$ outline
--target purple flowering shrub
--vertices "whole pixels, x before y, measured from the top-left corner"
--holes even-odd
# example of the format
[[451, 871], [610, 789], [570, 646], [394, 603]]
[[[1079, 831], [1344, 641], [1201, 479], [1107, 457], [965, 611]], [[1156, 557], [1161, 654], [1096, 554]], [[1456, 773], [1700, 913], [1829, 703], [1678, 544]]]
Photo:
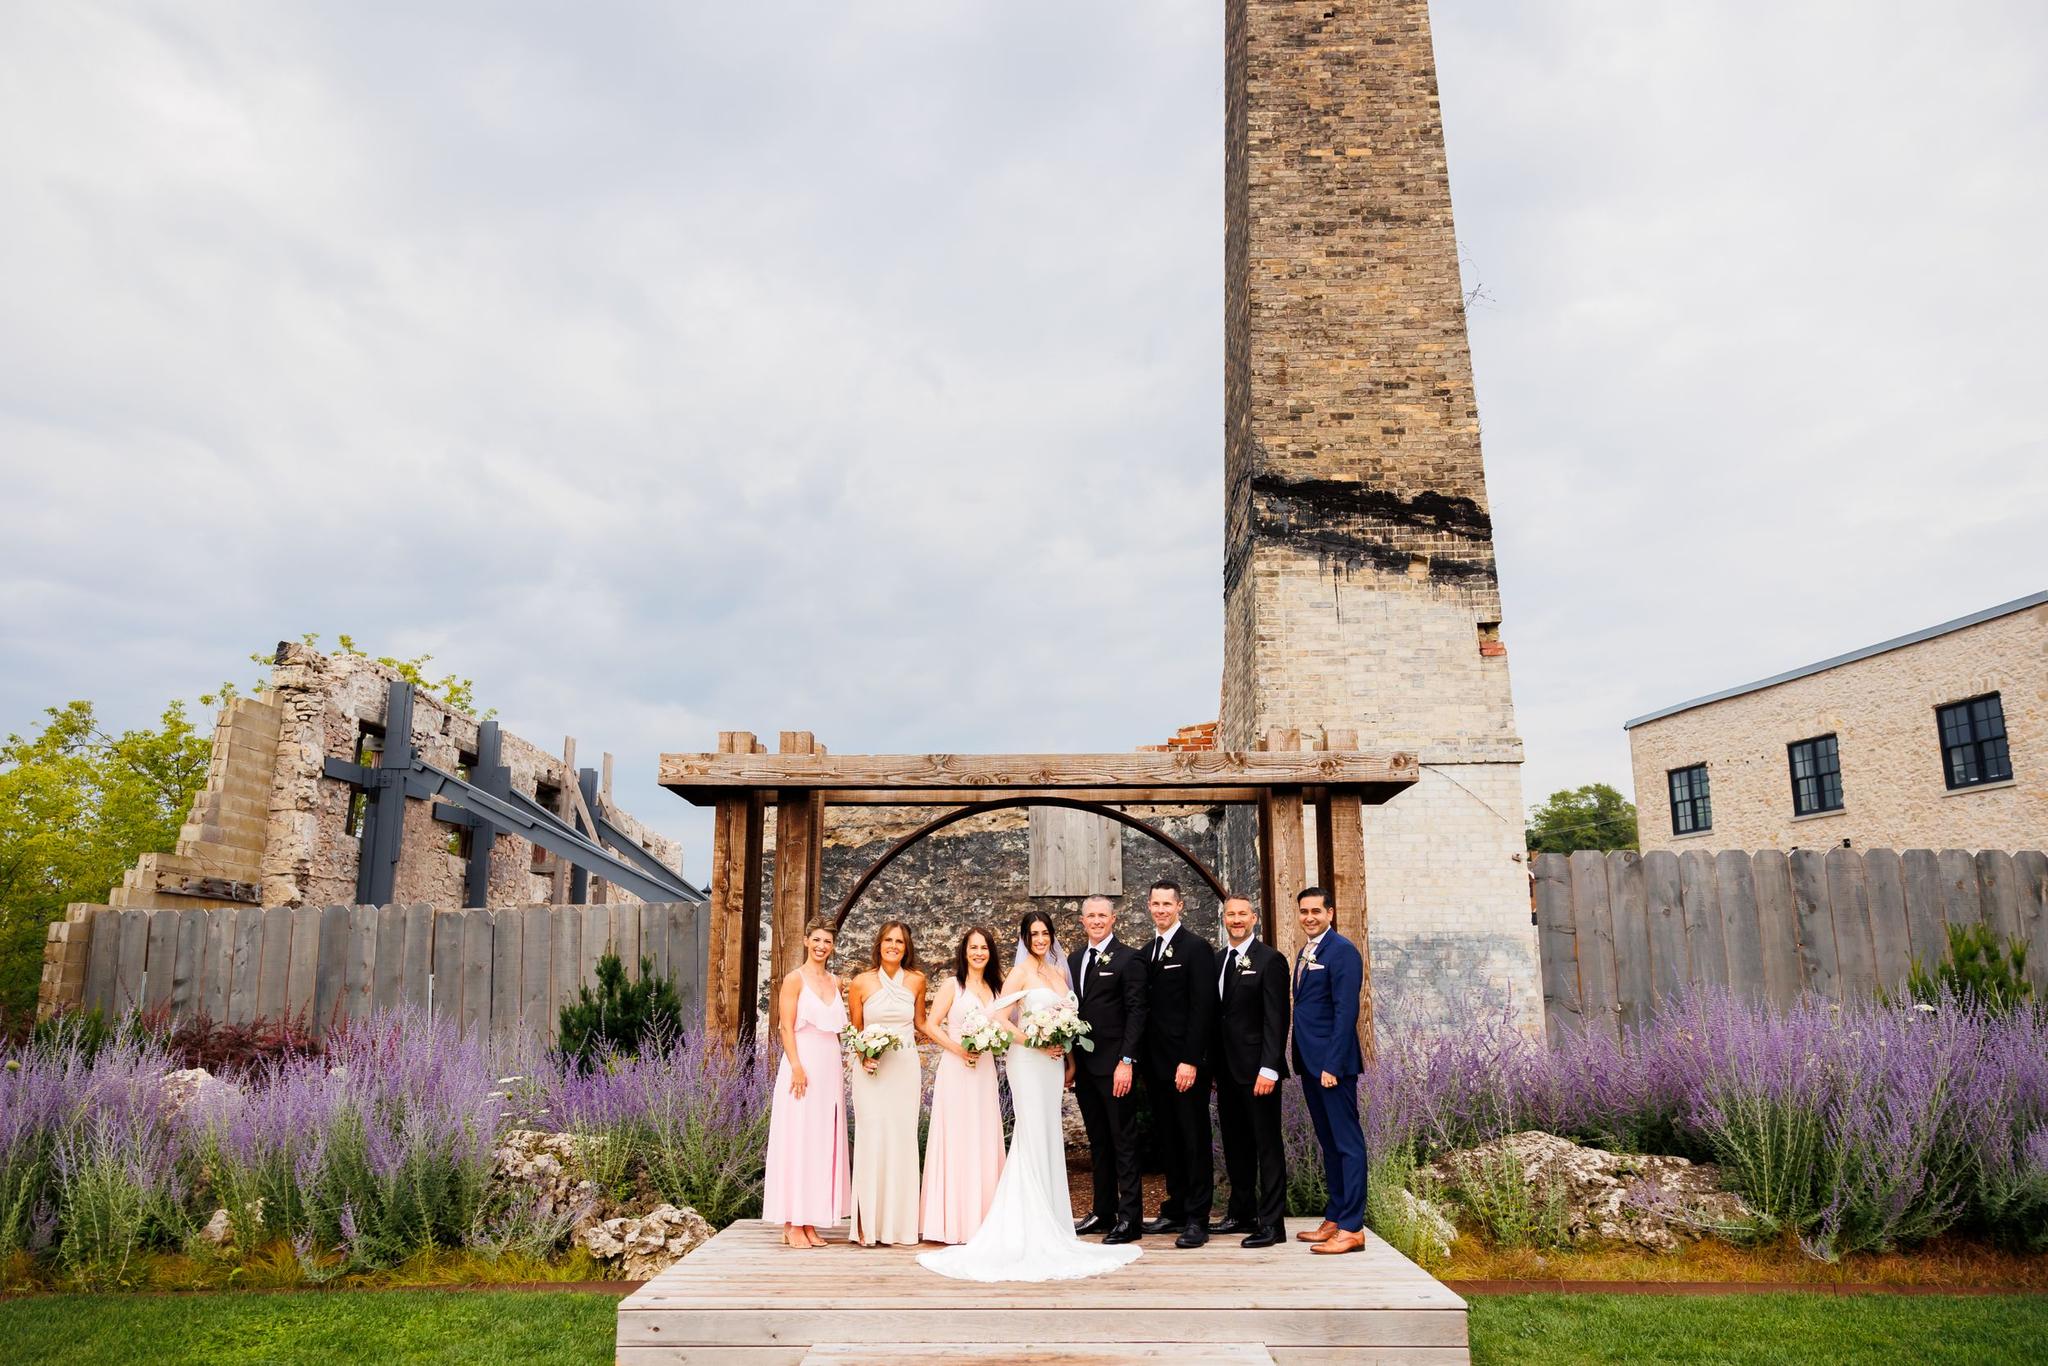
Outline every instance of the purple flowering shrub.
[[[527, 1206], [490, 1182], [498, 1138], [514, 1126], [579, 1133], [582, 1171], [616, 1199], [649, 1195], [694, 1207], [716, 1226], [759, 1212], [772, 1077], [770, 1052], [687, 1039], [578, 1071], [529, 1047], [503, 1049], [412, 1014], [381, 1017], [328, 1039], [321, 1057], [295, 1051], [257, 1063], [173, 1111], [160, 1082], [180, 1061], [148, 1038], [121, 1032], [89, 1049], [65, 1037], [0, 1048], [0, 1268], [20, 1252], [45, 1259], [81, 1284], [123, 1284], [141, 1252], [185, 1246], [214, 1209], [225, 1208], [235, 1249], [290, 1242], [312, 1275], [391, 1265], [426, 1249], [559, 1249], [573, 1212]], [[1551, 1049], [1499, 1016], [1383, 1028], [1377, 1061], [1361, 1082], [1361, 1114], [1382, 1195], [1405, 1182], [1416, 1163], [1522, 1129], [1537, 1128], [1611, 1148], [1712, 1158], [1756, 1212], [1822, 1257], [1913, 1242], [1955, 1227], [2031, 1248], [2048, 1247], [2048, 1014], [2030, 1007], [1995, 1016], [1964, 1003], [1771, 1010], [1720, 994], [1692, 997], [1620, 1040], [1574, 1037]], [[1291, 1212], [1319, 1215], [1325, 1198], [1322, 1167], [1296, 1079], [1282, 1091]], [[1403, 1205], [1382, 1199], [1374, 1227]]]

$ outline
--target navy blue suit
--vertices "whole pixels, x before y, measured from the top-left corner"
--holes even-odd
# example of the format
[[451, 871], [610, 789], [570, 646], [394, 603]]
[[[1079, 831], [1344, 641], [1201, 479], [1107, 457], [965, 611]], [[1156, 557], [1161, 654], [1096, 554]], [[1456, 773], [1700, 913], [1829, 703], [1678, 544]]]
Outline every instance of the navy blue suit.
[[[1321, 937], [1311, 962], [1305, 950], [1294, 967], [1293, 1064], [1302, 1081], [1306, 1103], [1323, 1157], [1329, 1197], [1323, 1217], [1345, 1231], [1363, 1231], [1365, 1210], [1367, 1154], [1358, 1107], [1358, 1079], [1363, 1065], [1356, 1032], [1364, 963], [1356, 947], [1332, 928]], [[1323, 1072], [1338, 1078], [1336, 1087], [1324, 1087], [1320, 1081]]]

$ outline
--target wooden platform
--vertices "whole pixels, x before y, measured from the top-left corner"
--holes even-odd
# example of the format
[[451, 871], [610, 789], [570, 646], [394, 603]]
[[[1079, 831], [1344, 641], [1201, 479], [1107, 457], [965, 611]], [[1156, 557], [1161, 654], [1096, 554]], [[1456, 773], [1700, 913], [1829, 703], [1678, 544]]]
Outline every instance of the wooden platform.
[[[749, 1220], [732, 1226], [620, 1303], [616, 1359], [622, 1363], [752, 1363], [761, 1366], [979, 1361], [1084, 1366], [1112, 1363], [1435, 1363], [1468, 1362], [1466, 1302], [1371, 1234], [1365, 1251], [1336, 1258], [1314, 1257], [1302, 1243], [1246, 1252], [1235, 1237], [1215, 1238], [1205, 1248], [1181, 1252], [1166, 1237], [1146, 1238], [1142, 1259], [1116, 1272], [1076, 1282], [985, 1284], [949, 1280], [918, 1267], [913, 1248], [856, 1248], [840, 1242], [807, 1253], [782, 1247], [778, 1227]], [[1315, 1221], [1294, 1220], [1290, 1232]]]

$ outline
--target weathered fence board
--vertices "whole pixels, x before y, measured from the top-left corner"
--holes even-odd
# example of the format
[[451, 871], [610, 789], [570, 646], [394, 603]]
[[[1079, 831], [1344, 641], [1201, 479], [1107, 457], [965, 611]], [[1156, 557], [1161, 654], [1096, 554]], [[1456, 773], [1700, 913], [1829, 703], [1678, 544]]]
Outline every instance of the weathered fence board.
[[1725, 987], [1730, 983], [1722, 912], [1720, 908], [1713, 855], [1700, 851], [1687, 851], [1679, 860], [1685, 931], [1689, 948], [1690, 982], [1697, 986]]
[[1553, 1043], [1563, 1030], [1579, 1028], [1582, 1020], [1569, 863], [1566, 854], [1545, 853], [1534, 856], [1535, 898], [1543, 987], [1546, 1005], [1546, 1030]]
[[1838, 847], [1829, 851], [1825, 857], [1826, 886], [1832, 914], [1838, 969], [1845, 983], [1873, 983], [1878, 981], [1874, 948], [1872, 944], [1864, 859], [1852, 849]]
[[490, 1018], [490, 1037], [500, 1042], [509, 1042], [517, 1032], [519, 1020], [520, 966], [523, 920], [517, 910], [483, 911], [492, 923], [492, 936]]
[[294, 911], [291, 907], [276, 906], [262, 910], [261, 944], [255, 1012], [256, 1019], [275, 1020], [285, 1017], [290, 969]]
[[565, 913], [554, 915], [551, 922], [550, 989], [550, 1004], [551, 1016], [558, 1019], [560, 1010], [576, 1001], [581, 979], [581, 942], [583, 918], [580, 914]]
[[150, 916], [146, 947], [146, 970], [142, 1005], [145, 1010], [156, 1012], [168, 1009], [174, 984], [178, 917], [173, 913]]
[[552, 938], [549, 909], [545, 906], [531, 906], [519, 912], [522, 922], [520, 1005], [520, 1030], [532, 1038], [549, 1035], [549, 1003]]
[[494, 996], [492, 972], [493, 954], [493, 924], [491, 913], [483, 908], [462, 912], [462, 991], [461, 1026], [466, 1031], [486, 1036], [490, 1032]]
[[[1637, 1029], [1650, 1018], [1654, 1007], [1650, 937], [1647, 916], [1631, 913], [1643, 904], [1645, 884], [1641, 858], [1632, 851], [1622, 851], [1608, 859], [1609, 906], [1614, 925], [1617, 993], [1620, 1025], [1625, 1029]], [[1629, 907], [1631, 914], [1614, 914], [1616, 908]]]
[[311, 1023], [313, 1029], [321, 1032], [344, 1021], [343, 1005], [346, 985], [346, 966], [349, 944], [350, 907], [332, 905], [321, 908], [316, 956], [314, 1008]]
[[403, 962], [400, 986], [400, 1004], [409, 1009], [426, 1011], [430, 1008], [432, 948], [433, 908], [425, 903], [411, 903], [403, 911]]
[[2028, 975], [2042, 997], [2048, 1000], [2048, 855], [2038, 851], [2022, 851], [2015, 855], [2016, 879], [2023, 941], [2029, 944]]
[[234, 935], [232, 914], [212, 914], [206, 917], [204, 946], [202, 953], [204, 976], [201, 1000], [201, 1014], [212, 1022], [226, 1019], [231, 975]]
[[370, 974], [370, 1000], [372, 1010], [389, 1011], [399, 1006], [404, 964], [404, 907], [398, 903], [378, 908], [375, 927], [375, 950], [373, 970]]
[[1646, 1005], [1646, 1012], [1655, 1000], [1676, 996], [1690, 980], [1689, 954], [1682, 902], [1681, 872], [1677, 856], [1667, 851], [1657, 851], [1642, 857], [1641, 868], [1647, 907], [1653, 993]]
[[139, 909], [120, 911], [119, 961], [116, 969], [115, 1008], [122, 1011], [138, 1009], [142, 1003], [148, 929], [148, 912]]
[[1587, 1028], [1612, 1034], [1617, 1032], [1619, 1010], [1614, 941], [1605, 858], [1599, 852], [1581, 851], [1569, 855], [1573, 916], [1578, 929], [1578, 963], [1583, 1022]]
[[195, 1014], [198, 1007], [203, 976], [202, 956], [207, 913], [198, 909], [173, 913], [177, 926], [175, 942], [175, 957], [171, 970], [171, 992], [170, 1007], [174, 1018], [182, 1020]]
[[1975, 860], [1983, 916], [2001, 942], [2019, 936], [2020, 930], [2016, 868], [2012, 854], [2002, 851], [1986, 850], [1977, 853]]
[[1949, 926], [1958, 927], [1977, 923], [1983, 918], [1976, 876], [1975, 860], [1968, 851], [1950, 849], [1942, 851], [1937, 856], [1941, 882], [1942, 905], [1945, 919]]
[[322, 908], [311, 906], [291, 907], [290, 962], [286, 983], [284, 1011], [287, 1017], [309, 1027], [316, 1018], [317, 974], [321, 936]]
[[1892, 850], [1876, 849], [1863, 854], [1868, 909], [1872, 936], [1877, 984], [1888, 991], [1900, 989], [1907, 978], [1912, 950], [1907, 911], [1902, 859]]
[[247, 1024], [255, 1019], [257, 990], [261, 964], [262, 908], [246, 905], [234, 913], [234, 941], [228, 992], [228, 1021], [235, 1024]]
[[1946, 925], [1984, 923], [2029, 945], [2028, 976], [2048, 988], [2048, 855], [2036, 850], [2005, 854], [1841, 849], [1636, 855], [1629, 851], [1534, 855], [1531, 870], [1548, 1031], [1553, 1039], [1570, 1030], [1633, 1028], [1689, 986], [1725, 986], [1750, 999], [1786, 1006], [1805, 995], [1845, 1003], [1901, 988], [1913, 959], [1932, 965], [1946, 954]]

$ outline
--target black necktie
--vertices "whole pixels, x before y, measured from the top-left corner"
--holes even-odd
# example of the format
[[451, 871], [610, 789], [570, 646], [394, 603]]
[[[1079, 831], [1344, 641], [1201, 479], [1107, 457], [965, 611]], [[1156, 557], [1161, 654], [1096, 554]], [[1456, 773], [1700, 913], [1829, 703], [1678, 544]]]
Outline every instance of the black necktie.
[[1081, 989], [1084, 994], [1091, 979], [1097, 953], [1097, 949], [1092, 946], [1087, 951], [1084, 963], [1081, 982]]

